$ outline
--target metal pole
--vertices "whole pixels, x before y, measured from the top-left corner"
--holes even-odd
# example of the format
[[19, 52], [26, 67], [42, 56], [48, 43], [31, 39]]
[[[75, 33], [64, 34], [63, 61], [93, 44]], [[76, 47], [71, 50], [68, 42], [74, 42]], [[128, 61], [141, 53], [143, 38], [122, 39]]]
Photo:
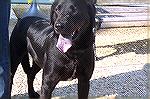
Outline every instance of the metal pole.
[[38, 4], [37, 0], [33, 0], [33, 1], [28, 11], [27, 11], [23, 14], [22, 18], [30, 16], [34, 16], [43, 18], [48, 19], [49, 19], [49, 16], [48, 16], [40, 10], [39, 4]]
[[10, 0], [0, 0], [0, 14], [1, 12], [0, 17], [0, 74], [1, 72], [0, 77], [0, 99], [9, 99], [11, 98], [10, 93], [10, 67], [9, 52], [9, 36], [8, 27], [9, 23], [10, 9]]

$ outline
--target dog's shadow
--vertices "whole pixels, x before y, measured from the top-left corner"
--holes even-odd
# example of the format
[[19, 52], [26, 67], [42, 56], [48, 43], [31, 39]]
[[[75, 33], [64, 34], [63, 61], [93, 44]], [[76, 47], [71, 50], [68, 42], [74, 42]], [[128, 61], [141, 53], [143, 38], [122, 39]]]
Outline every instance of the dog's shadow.
[[[133, 97], [133, 99], [138, 99], [136, 98], [140, 97], [143, 99], [147, 99], [149, 84], [148, 81], [148, 77], [150, 77], [150, 63], [149, 65], [148, 63], [143, 66], [143, 69], [139, 70], [122, 73], [101, 78], [91, 80], [90, 83], [90, 87], [89, 96], [97, 96], [95, 97], [102, 96], [111, 95], [115, 95], [123, 97]], [[72, 99], [71, 96], [72, 97], [77, 96], [77, 84], [72, 84], [64, 87], [55, 88], [55, 89], [53, 92], [53, 97], [62, 97], [56, 99]], [[27, 93], [23, 94], [21, 94], [14, 96], [12, 96], [12, 99], [29, 99]], [[96, 99], [94, 98], [89, 98], [92, 99]], [[72, 98], [74, 99], [78, 99], [76, 98]], [[120, 99], [122, 99], [121, 97]]]
[[134, 52], [137, 54], [146, 54], [150, 53], [150, 45], [149, 47], [150, 43], [150, 39], [142, 39], [144, 40], [139, 40], [131, 42], [123, 43], [121, 43], [114, 45], [98, 46], [95, 48], [114, 48], [116, 51], [115, 52], [105, 56], [99, 56], [99, 58], [97, 54], [96, 56], [96, 60], [98, 61], [99, 60], [105, 59], [104, 58], [116, 55], [125, 54], [125, 53]]

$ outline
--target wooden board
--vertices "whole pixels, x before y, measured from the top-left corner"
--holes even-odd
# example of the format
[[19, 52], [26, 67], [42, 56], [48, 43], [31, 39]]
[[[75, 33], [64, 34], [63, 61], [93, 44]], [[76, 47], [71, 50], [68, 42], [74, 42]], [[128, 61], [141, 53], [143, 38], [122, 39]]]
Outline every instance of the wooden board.
[[149, 11], [149, 7], [128, 7], [114, 6], [100, 6], [96, 7], [98, 11], [98, 13], [101, 13], [99, 11], [102, 7], [102, 9], [108, 11], [110, 13], [132, 13], [130, 12], [135, 13], [139, 13], [139, 12], [143, 13], [143, 12], [147, 13]]

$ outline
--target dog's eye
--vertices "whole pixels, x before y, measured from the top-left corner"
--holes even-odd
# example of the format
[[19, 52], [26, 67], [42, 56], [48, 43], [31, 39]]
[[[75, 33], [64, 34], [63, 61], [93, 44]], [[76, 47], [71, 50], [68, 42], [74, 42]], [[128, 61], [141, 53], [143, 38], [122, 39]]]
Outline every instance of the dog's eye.
[[75, 6], [71, 5], [70, 8], [71, 12], [74, 14], [78, 13], [77, 12], [77, 8]]

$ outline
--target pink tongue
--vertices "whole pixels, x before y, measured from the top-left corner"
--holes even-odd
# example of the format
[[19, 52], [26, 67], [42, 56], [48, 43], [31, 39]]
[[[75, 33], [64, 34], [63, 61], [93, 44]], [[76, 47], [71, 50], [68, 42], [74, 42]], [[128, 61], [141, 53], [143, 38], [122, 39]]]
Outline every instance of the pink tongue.
[[71, 40], [70, 40], [66, 38], [64, 38], [60, 33], [57, 44], [56, 45], [57, 48], [64, 53], [68, 51], [67, 50], [72, 46], [72, 44]]

